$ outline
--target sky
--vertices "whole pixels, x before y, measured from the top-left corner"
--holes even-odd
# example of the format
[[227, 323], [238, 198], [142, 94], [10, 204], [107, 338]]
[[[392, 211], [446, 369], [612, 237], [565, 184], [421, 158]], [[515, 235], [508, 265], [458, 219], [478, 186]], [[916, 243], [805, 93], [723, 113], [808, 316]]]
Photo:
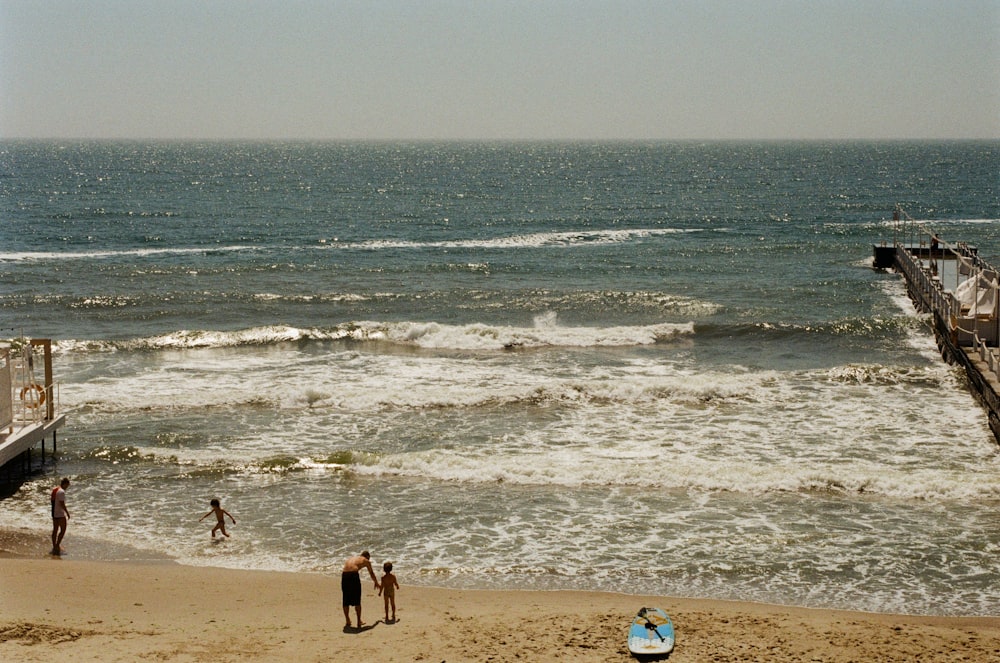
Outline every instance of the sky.
[[367, 140], [601, 140], [1000, 139], [1000, 0], [411, 0], [0, 0], [0, 138]]

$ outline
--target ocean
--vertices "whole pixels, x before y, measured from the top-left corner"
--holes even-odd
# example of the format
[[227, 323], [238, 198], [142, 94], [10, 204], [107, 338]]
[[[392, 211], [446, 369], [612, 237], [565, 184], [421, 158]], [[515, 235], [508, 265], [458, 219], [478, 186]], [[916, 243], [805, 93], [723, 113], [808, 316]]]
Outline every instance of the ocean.
[[[0, 336], [52, 337], [59, 406], [68, 416], [57, 454], [0, 504], [0, 527], [48, 529], [48, 491], [60, 475], [71, 477], [69, 555], [116, 560], [159, 554], [184, 564], [338, 574], [345, 556], [369, 548], [376, 563], [392, 560], [401, 583], [469, 588], [604, 590], [920, 614], [1000, 615], [1000, 450], [959, 369], [942, 362], [926, 317], [913, 311], [900, 276], [871, 270], [872, 245], [891, 239], [894, 205], [931, 224], [945, 240], [974, 244], [987, 261], [1000, 264], [1000, 142], [320, 143], [2, 141], [0, 150]], [[205, 514], [213, 497], [235, 516], [230, 539], [212, 544]]]

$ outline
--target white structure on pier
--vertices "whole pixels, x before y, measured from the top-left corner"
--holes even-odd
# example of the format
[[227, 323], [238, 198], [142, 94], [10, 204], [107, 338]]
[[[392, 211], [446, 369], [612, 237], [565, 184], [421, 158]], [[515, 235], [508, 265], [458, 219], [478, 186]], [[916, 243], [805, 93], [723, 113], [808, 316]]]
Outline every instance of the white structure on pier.
[[47, 339], [33, 339], [12, 342], [9, 347], [0, 347], [0, 467], [23, 455], [40, 442], [44, 453], [45, 438], [52, 437], [52, 451], [56, 449], [56, 430], [65, 423], [65, 416], [58, 412], [58, 390], [52, 375], [51, 341]]

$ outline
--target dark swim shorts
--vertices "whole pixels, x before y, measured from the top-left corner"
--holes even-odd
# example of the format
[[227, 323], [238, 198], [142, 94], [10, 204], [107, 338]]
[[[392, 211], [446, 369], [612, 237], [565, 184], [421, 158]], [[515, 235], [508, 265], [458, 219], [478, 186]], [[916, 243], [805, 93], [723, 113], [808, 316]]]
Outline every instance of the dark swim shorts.
[[342, 572], [341, 586], [343, 594], [343, 606], [361, 606], [361, 582], [359, 572]]

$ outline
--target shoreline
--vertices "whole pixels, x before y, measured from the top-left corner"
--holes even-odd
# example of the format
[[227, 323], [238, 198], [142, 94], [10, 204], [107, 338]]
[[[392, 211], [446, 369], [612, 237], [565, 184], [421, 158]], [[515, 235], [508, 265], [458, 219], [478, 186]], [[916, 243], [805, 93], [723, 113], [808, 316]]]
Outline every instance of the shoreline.
[[130, 661], [147, 658], [180, 661], [289, 661], [368, 660], [393, 661], [538, 661], [555, 659], [581, 661], [634, 660], [626, 649], [625, 636], [630, 618], [644, 605], [662, 607], [673, 617], [678, 640], [670, 662], [749, 661], [944, 661], [1000, 659], [1000, 616], [974, 617], [909, 616], [702, 599], [576, 591], [490, 590], [449, 589], [408, 585], [403, 573], [397, 595], [397, 623], [383, 622], [382, 603], [366, 576], [363, 580], [363, 629], [345, 629], [338, 578], [334, 575], [185, 566], [164, 558], [114, 561], [75, 560], [70, 552], [61, 559], [24, 546], [47, 538], [45, 534], [6, 531], [0, 538], [0, 660], [45, 661], [67, 656], [106, 661]]

